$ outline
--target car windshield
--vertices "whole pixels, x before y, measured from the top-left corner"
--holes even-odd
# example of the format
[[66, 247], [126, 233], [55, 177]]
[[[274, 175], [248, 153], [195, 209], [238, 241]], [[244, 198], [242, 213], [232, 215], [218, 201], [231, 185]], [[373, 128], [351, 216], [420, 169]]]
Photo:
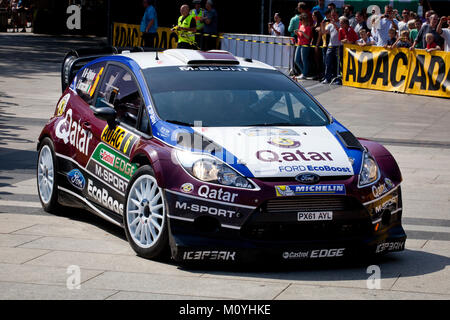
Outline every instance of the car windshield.
[[234, 66], [226, 67], [192, 67], [167, 67], [151, 68], [143, 70], [148, 85], [158, 114], [162, 120], [169, 122], [187, 126], [222, 127], [247, 126], [322, 126], [329, 123], [328, 117], [313, 99], [287, 77], [277, 71]]

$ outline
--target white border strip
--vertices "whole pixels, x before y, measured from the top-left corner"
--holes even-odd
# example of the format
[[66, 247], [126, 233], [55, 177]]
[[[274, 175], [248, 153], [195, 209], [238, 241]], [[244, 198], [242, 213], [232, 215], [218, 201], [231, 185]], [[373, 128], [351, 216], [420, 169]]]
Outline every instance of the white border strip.
[[251, 209], [255, 209], [258, 207], [244, 205], [227, 202], [223, 202], [221, 201], [208, 199], [203, 197], [190, 195], [180, 192], [165, 189], [165, 191], [171, 193], [186, 197], [195, 199], [205, 201], [211, 202], [223, 205], [227, 205], [244, 208]]
[[[194, 219], [190, 218], [186, 218], [177, 216], [175, 216], [167, 214], [167, 217], [173, 219], [185, 221], [190, 222], [194, 222]], [[234, 226], [225, 224], [221, 224], [221, 227], [226, 228], [239, 230], [242, 228], [238, 226]]]
[[58, 189], [63, 191], [71, 195], [76, 197], [84, 202], [90, 207], [101, 217], [121, 227], [123, 227], [123, 225], [119, 223], [102, 212], [98, 209], [86, 199], [71, 191], [62, 187], [58, 186]]
[[397, 189], [401, 185], [399, 184], [388, 192], [383, 195], [382, 196], [372, 200], [362, 204], [364, 205], [365, 206], [372, 203], [380, 200], [388, 195]]

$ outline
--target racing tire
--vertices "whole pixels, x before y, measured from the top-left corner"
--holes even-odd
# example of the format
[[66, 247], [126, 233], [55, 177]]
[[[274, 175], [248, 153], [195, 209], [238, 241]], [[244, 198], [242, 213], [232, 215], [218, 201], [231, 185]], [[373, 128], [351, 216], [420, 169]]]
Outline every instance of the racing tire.
[[44, 138], [40, 144], [39, 149], [38, 156], [36, 180], [37, 182], [38, 195], [43, 208], [45, 212], [56, 214], [61, 207], [58, 202], [57, 164], [53, 143], [50, 138]]
[[163, 260], [167, 258], [169, 252], [168, 229], [167, 225], [166, 202], [163, 190], [159, 187], [152, 168], [148, 165], [144, 165], [139, 168], [129, 182], [126, 195], [123, 219], [123, 223], [127, 239], [130, 245], [139, 256], [149, 259]]

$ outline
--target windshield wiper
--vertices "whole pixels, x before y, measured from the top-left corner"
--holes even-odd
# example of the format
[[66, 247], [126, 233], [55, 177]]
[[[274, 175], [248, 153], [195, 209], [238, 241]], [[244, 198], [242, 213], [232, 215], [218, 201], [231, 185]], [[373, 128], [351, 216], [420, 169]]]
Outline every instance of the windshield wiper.
[[165, 121], [173, 124], [177, 124], [179, 125], [192, 127], [195, 125], [193, 124], [184, 122], [176, 120], [163, 120]]
[[281, 122], [277, 123], [268, 123], [252, 124], [247, 126], [250, 126], [282, 126], [302, 126], [305, 124], [298, 124], [288, 123]]

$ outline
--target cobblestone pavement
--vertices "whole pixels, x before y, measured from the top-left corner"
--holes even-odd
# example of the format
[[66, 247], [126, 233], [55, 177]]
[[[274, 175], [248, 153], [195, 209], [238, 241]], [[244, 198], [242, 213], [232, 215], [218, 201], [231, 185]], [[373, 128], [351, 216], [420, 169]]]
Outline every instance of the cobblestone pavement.
[[[181, 268], [175, 264], [150, 261], [137, 257], [130, 248], [121, 229], [88, 213], [70, 210], [59, 215], [49, 215], [41, 209], [35, 184], [36, 140], [42, 127], [53, 112], [60, 93], [60, 62], [67, 48], [88, 45], [99, 45], [103, 39], [85, 38], [60, 38], [20, 34], [0, 34], [0, 299], [271, 299], [450, 299], [450, 125], [450, 100], [323, 85], [310, 81], [302, 82], [333, 115], [358, 136], [373, 139], [384, 143], [397, 159], [403, 174], [404, 225], [408, 236], [405, 252], [389, 255], [377, 262], [381, 269], [381, 290], [367, 290], [367, 263], [282, 269], [242, 270], [217, 268], [204, 270]], [[74, 264], [81, 268], [81, 289], [67, 290], [67, 267]]]

